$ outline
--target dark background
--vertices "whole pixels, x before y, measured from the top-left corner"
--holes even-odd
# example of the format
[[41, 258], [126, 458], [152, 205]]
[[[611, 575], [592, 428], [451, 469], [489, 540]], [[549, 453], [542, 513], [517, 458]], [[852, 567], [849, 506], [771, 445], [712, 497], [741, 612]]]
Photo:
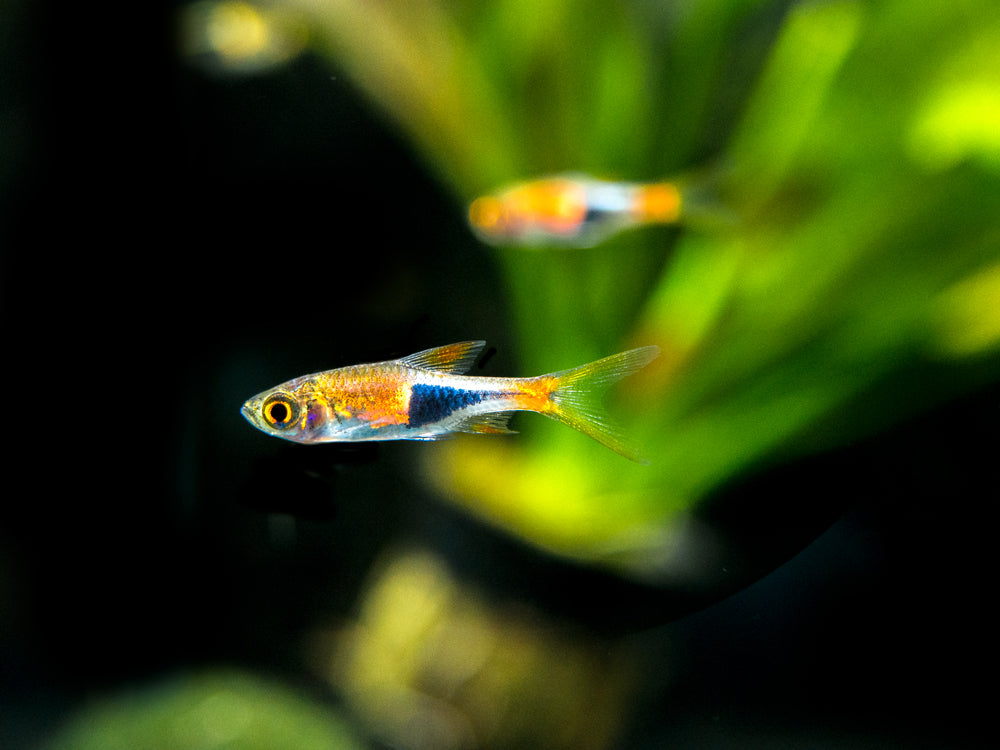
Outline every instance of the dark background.
[[[743, 477], [706, 502], [703, 517], [725, 531], [748, 564], [703, 600], [574, 567], [527, 549], [418, 491], [410, 456], [422, 446], [405, 444], [308, 451], [271, 442], [242, 422], [241, 400], [289, 376], [346, 363], [391, 357], [470, 336], [496, 345], [491, 372], [514, 371], [500, 288], [489, 259], [465, 230], [461, 208], [339, 75], [308, 55], [264, 77], [219, 79], [174, 62], [168, 8], [152, 14], [22, 3], [4, 11], [1, 103], [0, 261], [6, 438], [0, 548], [0, 747], [28, 748], [89, 697], [181, 668], [224, 663], [246, 666], [322, 692], [302, 667], [298, 639], [311, 624], [351, 611], [368, 566], [389, 541], [412, 538], [432, 546], [495, 596], [520, 599], [600, 632], [638, 638], [671, 677], [653, 680], [639, 702], [628, 746], [801, 747], [875, 746], [977, 747], [992, 735], [996, 629], [993, 506], [997, 500], [1000, 387], [992, 385], [842, 450]], [[295, 536], [283, 541], [275, 514], [296, 517]]]

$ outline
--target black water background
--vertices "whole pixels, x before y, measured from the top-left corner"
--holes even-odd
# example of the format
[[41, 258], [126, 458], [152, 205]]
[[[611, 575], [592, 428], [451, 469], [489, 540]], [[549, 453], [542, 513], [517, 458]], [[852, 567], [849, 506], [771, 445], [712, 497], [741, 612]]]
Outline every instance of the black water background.
[[[294, 644], [309, 623], [350, 610], [370, 562], [389, 541], [407, 536], [426, 540], [447, 555], [473, 557], [472, 573], [503, 596], [520, 597], [605, 633], [619, 631], [641, 638], [671, 676], [642, 697], [632, 746], [840, 746], [847, 735], [871, 747], [891, 741], [914, 747], [976, 747], [992, 724], [988, 686], [995, 671], [995, 532], [987, 520], [997, 497], [998, 388], [992, 386], [841, 451], [742, 480], [717, 497], [715, 511], [749, 540], [773, 534], [791, 559], [762, 580], [704, 609], [675, 604], [670, 594], [573, 568], [528, 551], [413, 490], [404, 445], [313, 457], [263, 448], [237, 413], [242, 397], [289, 374], [406, 352], [455, 338], [484, 337], [497, 344], [496, 371], [514, 370], [499, 281], [487, 262], [466, 263], [479, 249], [463, 228], [460, 209], [384, 123], [334, 74], [308, 55], [284, 71], [259, 80], [214, 80], [172, 63], [164, 16], [122, 17], [118, 8], [61, 10], [42, 4], [10, 11], [26, 34], [5, 33], [4, 118], [0, 264], [5, 439], [0, 552], [0, 747], [26, 748], [89, 697], [182, 669], [225, 662], [308, 682]], [[782, 535], [780, 525], [742, 510], [762, 501], [792, 510], [813, 501], [818, 512]], [[284, 546], [276, 516], [297, 517], [295, 545]], [[95, 13], [122, 33], [88, 37]]]

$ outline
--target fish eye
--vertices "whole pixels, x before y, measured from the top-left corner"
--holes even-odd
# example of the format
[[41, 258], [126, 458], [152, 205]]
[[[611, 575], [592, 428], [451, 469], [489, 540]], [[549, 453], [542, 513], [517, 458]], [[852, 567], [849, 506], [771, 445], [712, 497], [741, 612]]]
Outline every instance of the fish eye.
[[295, 423], [299, 415], [299, 408], [296, 402], [288, 395], [281, 393], [270, 395], [262, 405], [262, 414], [267, 424], [277, 429], [286, 429]]

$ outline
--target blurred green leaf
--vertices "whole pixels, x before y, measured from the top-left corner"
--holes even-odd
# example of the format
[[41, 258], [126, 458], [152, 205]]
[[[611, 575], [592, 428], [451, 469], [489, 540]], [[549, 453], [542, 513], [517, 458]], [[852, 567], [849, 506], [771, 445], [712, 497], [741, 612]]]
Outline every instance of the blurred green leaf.
[[46, 750], [134, 750], [139, 747], [148, 750], [276, 750], [293, 747], [302, 750], [347, 750], [364, 747], [345, 723], [326, 708], [297, 694], [282, 685], [239, 672], [222, 670], [175, 678], [159, 684], [106, 698], [78, 711], [45, 746]]

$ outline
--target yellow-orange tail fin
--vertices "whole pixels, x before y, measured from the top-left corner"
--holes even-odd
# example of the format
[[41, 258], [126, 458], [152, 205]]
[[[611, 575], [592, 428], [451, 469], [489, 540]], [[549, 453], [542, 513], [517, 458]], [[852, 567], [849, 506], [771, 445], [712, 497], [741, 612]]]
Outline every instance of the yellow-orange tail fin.
[[680, 218], [682, 211], [682, 196], [680, 188], [673, 182], [660, 182], [643, 185], [638, 188], [636, 195], [635, 214], [642, 223], [674, 223]]
[[634, 373], [645, 366], [659, 355], [659, 348], [655, 346], [646, 346], [617, 354], [571, 369], [549, 375], [557, 382], [549, 397], [549, 408], [543, 413], [591, 437], [622, 456], [639, 463], [649, 463], [625, 437], [620, 428], [613, 422], [599, 405], [599, 394], [611, 384]]

